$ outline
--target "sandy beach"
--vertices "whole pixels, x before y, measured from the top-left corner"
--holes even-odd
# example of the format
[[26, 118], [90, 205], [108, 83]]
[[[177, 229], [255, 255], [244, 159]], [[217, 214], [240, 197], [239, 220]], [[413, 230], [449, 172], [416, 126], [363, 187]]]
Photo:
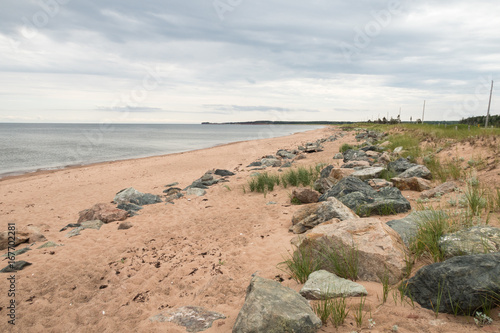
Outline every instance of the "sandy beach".
[[[290, 204], [291, 189], [279, 188], [266, 195], [242, 190], [253, 172], [247, 165], [263, 156], [276, 153], [277, 149], [293, 149], [302, 144], [339, 133], [339, 128], [326, 127], [285, 137], [236, 143], [183, 153], [85, 166], [23, 175], [0, 180], [0, 231], [7, 231], [9, 223], [14, 223], [17, 230], [37, 230], [49, 240], [64, 246], [36, 250], [43, 242], [36, 243], [29, 252], [15, 258], [33, 263], [16, 274], [16, 326], [7, 324], [8, 286], [3, 273], [0, 285], [0, 332], [186, 332], [185, 328], [172, 323], [156, 323], [149, 320], [152, 316], [183, 306], [200, 306], [225, 315], [227, 319], [217, 320], [207, 332], [230, 332], [245, 299], [246, 289], [253, 273], [268, 279], [283, 278], [282, 284], [298, 291], [302, 287], [276, 266], [291, 249], [290, 240], [295, 236], [288, 231], [293, 213], [301, 206]], [[209, 169], [228, 169], [236, 174], [227, 181], [210, 187], [205, 196], [185, 196], [170, 204], [165, 202], [146, 206], [135, 216], [127, 218], [134, 226], [127, 230], [118, 230], [119, 221], [103, 225], [100, 230], [84, 230], [78, 237], [68, 238], [59, 230], [68, 224], [77, 222], [79, 212], [98, 203], [110, 203], [118, 191], [132, 186], [142, 192], [161, 195], [166, 184], [178, 182], [180, 188], [185, 188]], [[477, 328], [471, 318], [441, 314], [436, 318], [433, 312], [416, 305], [395, 305], [392, 298], [381, 306], [382, 284], [359, 281], [368, 291], [366, 306], [377, 325], [370, 330], [364, 323], [362, 331], [389, 332], [396, 324], [399, 332], [500, 332], [498, 309], [493, 311], [496, 317], [492, 326]], [[295, 165], [313, 166], [318, 163], [341, 164], [332, 158], [343, 143], [355, 143], [354, 132], [346, 132], [345, 137], [337, 141], [324, 143], [324, 151], [306, 155], [305, 159], [297, 161]], [[331, 325], [322, 327], [319, 332], [349, 332], [357, 330], [352, 315], [338, 331]], [[402, 191], [414, 207], [418, 192]], [[380, 217], [384, 222], [406, 215]], [[499, 220], [492, 220], [492, 225], [499, 226]], [[0, 267], [8, 265], [5, 259]]]

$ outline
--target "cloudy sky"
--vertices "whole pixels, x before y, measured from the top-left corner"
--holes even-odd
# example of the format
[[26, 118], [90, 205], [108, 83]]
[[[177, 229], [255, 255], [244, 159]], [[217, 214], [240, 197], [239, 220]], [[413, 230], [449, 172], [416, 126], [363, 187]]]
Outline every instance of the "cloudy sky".
[[[141, 2], [129, 0], [2, 0], [0, 14], [0, 122], [56, 122], [191, 123], [260, 120], [316, 120], [361, 121], [384, 116], [396, 117], [400, 111], [402, 120], [421, 118], [424, 99], [426, 103], [425, 120], [451, 120], [486, 113], [491, 81], [499, 78], [500, 70], [500, 2], [488, 0], [465, 1], [387, 0], [264, 0], [154, 0]], [[492, 100], [492, 114], [500, 114], [500, 81]]]

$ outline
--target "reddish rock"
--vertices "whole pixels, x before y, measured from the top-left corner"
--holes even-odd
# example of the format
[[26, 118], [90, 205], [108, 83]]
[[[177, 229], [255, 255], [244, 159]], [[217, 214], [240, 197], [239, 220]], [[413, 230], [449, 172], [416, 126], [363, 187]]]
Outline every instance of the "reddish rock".
[[337, 218], [341, 220], [357, 218], [358, 217], [351, 209], [347, 207], [335, 198], [331, 197], [326, 200], [327, 201], [305, 205], [295, 212], [292, 218], [292, 225], [290, 229], [293, 233], [300, 234], [320, 224]]
[[367, 151], [366, 154], [368, 157], [377, 158], [380, 156], [380, 153], [375, 151]]
[[79, 212], [79, 216], [78, 223], [95, 220], [100, 220], [105, 223], [116, 221], [121, 221], [125, 220], [128, 216], [128, 212], [124, 210], [116, 208], [109, 204], [104, 203], [100, 203], [93, 206], [92, 208], [83, 210]]
[[[37, 227], [30, 226], [28, 227], [22, 227], [15, 230], [15, 235], [14, 246], [18, 246], [19, 244], [28, 243], [48, 241], [40, 232]], [[8, 238], [10, 236], [7, 230], [0, 233], [0, 250], [4, 250], [8, 248], [9, 244], [9, 240]]]
[[369, 185], [376, 190], [378, 190], [384, 187], [393, 187], [393, 183], [388, 181], [384, 179], [374, 178], [376, 179], [371, 179], [367, 181], [368, 185]]
[[[341, 221], [337, 223], [319, 225], [308, 231], [304, 236], [294, 239], [294, 242], [300, 247], [312, 248], [319, 251], [312, 251], [313, 255], [321, 256], [325, 247], [334, 247], [338, 249], [350, 249], [354, 245], [358, 253], [358, 279], [365, 281], [370, 281], [379, 282], [386, 273], [389, 279], [389, 283], [393, 284], [398, 282], [402, 279], [405, 268], [405, 262], [404, 245], [399, 235], [392, 229], [380, 220], [373, 218], [357, 218]], [[323, 262], [322, 268], [333, 273], [333, 269], [328, 262]]]
[[439, 193], [442, 195], [454, 191], [458, 186], [455, 182], [451, 181], [442, 184], [433, 189], [427, 190], [421, 193], [420, 197], [425, 199], [426, 198], [431, 198], [435, 196]]
[[378, 159], [378, 161], [382, 163], [387, 164], [390, 162], [390, 157], [388, 153], [386, 152], [384, 152]]
[[296, 198], [302, 203], [306, 203], [304, 204], [318, 202], [318, 201], [320, 194], [319, 192], [312, 190], [308, 188], [304, 188], [300, 188], [294, 189], [292, 193], [292, 198]]
[[401, 178], [395, 177], [397, 178], [392, 178], [391, 181], [394, 185], [396, 187], [400, 190], [408, 190], [421, 192], [427, 190], [431, 189], [431, 182], [428, 180], [421, 178], [417, 177], [405, 178]]
[[329, 177], [337, 180], [337, 181], [342, 179], [350, 175], [356, 171], [352, 169], [340, 168], [335, 168], [331, 170]]
[[370, 167], [370, 163], [367, 161], [350, 161], [341, 166], [341, 168], [349, 168], [362, 167], [366, 168]]

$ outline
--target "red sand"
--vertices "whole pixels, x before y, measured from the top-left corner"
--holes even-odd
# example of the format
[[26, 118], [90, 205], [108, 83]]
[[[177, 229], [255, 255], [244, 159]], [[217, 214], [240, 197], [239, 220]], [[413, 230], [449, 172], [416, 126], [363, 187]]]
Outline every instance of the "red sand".
[[[290, 240], [294, 235], [288, 232], [292, 215], [299, 206], [290, 205], [290, 189], [279, 188], [266, 196], [242, 191], [252, 173], [245, 166], [264, 155], [273, 154], [280, 148], [296, 148], [299, 144], [336, 134], [330, 127], [284, 137], [237, 143], [201, 150], [164, 156], [99, 164], [20, 176], [0, 180], [0, 230], [7, 230], [7, 223], [15, 223], [18, 230], [31, 226], [37, 227], [48, 239], [65, 246], [36, 250], [41, 243], [34, 245], [33, 250], [16, 258], [34, 263], [16, 274], [16, 326], [7, 324], [8, 287], [7, 274], [2, 274], [0, 285], [0, 332], [186, 332], [185, 328], [172, 323], [150, 323], [149, 318], [163, 311], [188, 305], [200, 306], [226, 315], [227, 319], [215, 321], [213, 327], [205, 332], [230, 332], [244, 301], [246, 289], [253, 273], [271, 279], [279, 275], [286, 279], [283, 284], [299, 291], [301, 287], [276, 267], [291, 248]], [[118, 191], [131, 186], [142, 192], [161, 194], [166, 183], [179, 182], [182, 189], [214, 167], [237, 172], [228, 182], [212, 186], [204, 197], [184, 197], [171, 204], [162, 203], [145, 207], [139, 215], [128, 219], [134, 226], [128, 230], [117, 230], [118, 222], [106, 224], [99, 230], [83, 230], [80, 236], [67, 239], [59, 230], [67, 224], [76, 222], [80, 211], [102, 202], [111, 202]], [[391, 292], [388, 303], [381, 305], [382, 286], [377, 283], [360, 281], [370, 292], [365, 305], [376, 323], [371, 332], [389, 332], [395, 324], [401, 332], [500, 332], [498, 310], [493, 311], [494, 325], [483, 328], [476, 327], [472, 319], [441, 314], [436, 319], [432, 311], [409, 305], [395, 305]], [[324, 143], [325, 151], [307, 155], [307, 159], [297, 161], [297, 165], [314, 165], [318, 163], [341, 163], [331, 159], [343, 142], [354, 142], [352, 132], [342, 140]], [[337, 330], [330, 324], [319, 332], [345, 332], [358, 331], [351, 313], [345, 324]], [[362, 331], [368, 331], [367, 313], [362, 326]], [[405, 196], [416, 199], [419, 193], [405, 192]], [[496, 215], [492, 222], [496, 227], [500, 224]], [[353, 298], [350, 302], [354, 307], [360, 300]], [[268, 205], [271, 200], [278, 204]]]

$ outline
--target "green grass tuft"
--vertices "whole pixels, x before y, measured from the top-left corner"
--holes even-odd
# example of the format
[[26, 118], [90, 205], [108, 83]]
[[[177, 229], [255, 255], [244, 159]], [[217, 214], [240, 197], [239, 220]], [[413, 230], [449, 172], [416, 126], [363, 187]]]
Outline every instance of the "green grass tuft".
[[447, 233], [454, 232], [460, 229], [460, 224], [455, 222], [453, 218], [441, 211], [437, 211], [430, 209], [422, 212], [419, 216], [419, 228], [416, 236], [410, 243], [410, 250], [414, 253], [417, 258], [426, 255], [430, 256], [434, 262], [441, 262], [444, 258], [444, 253], [438, 243], [441, 237]]
[[[296, 250], [292, 254], [288, 253], [288, 258], [284, 258], [285, 260], [278, 264], [278, 268], [290, 274], [293, 279], [298, 283], [305, 283], [310, 274], [320, 269], [320, 262], [316, 258], [314, 254], [312, 249], [308, 247], [300, 247]], [[279, 267], [285, 267], [283, 269]]]
[[331, 271], [340, 277], [354, 281], [356, 281], [358, 277], [359, 257], [359, 252], [355, 245], [344, 247], [342, 245], [332, 244], [322, 244], [321, 249], [319, 253], [323, 260], [322, 266], [327, 266], [329, 271]]
[[345, 143], [340, 147], [339, 152], [344, 153], [348, 150], [353, 149], [355, 149], [355, 146]]

